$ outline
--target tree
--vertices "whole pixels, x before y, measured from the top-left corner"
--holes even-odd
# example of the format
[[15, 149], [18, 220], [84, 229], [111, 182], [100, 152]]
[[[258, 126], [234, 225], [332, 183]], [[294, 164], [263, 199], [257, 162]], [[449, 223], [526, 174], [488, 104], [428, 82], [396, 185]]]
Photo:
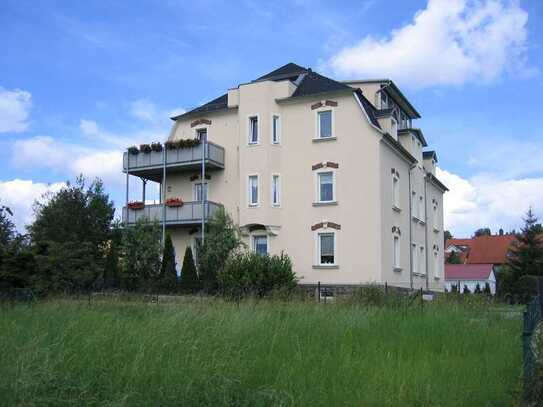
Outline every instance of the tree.
[[541, 225], [537, 223], [538, 219], [534, 215], [530, 207], [524, 219], [524, 225], [520, 232], [516, 236], [517, 241], [512, 246], [508, 260], [508, 264], [514, 277], [514, 281], [518, 281], [522, 276], [529, 275], [534, 276], [543, 275], [543, 246]]
[[453, 236], [449, 230], [445, 230], [444, 233], [444, 240], [446, 244], [447, 240], [449, 240], [453, 238]]
[[491, 229], [487, 227], [483, 228], [480, 228], [475, 231], [473, 237], [486, 236], [491, 236]]
[[462, 290], [463, 294], [470, 294], [471, 292], [466, 284], [465, 286], [464, 284], [463, 291]]
[[187, 246], [185, 253], [182, 267], [181, 271], [180, 288], [183, 292], [195, 292], [201, 290], [201, 284], [197, 272], [191, 248]]
[[474, 291], [474, 294], [481, 294], [482, 292], [481, 288], [479, 283], [477, 283]]
[[446, 263], [449, 264], [460, 264], [462, 263], [461, 259], [459, 255], [456, 251], [452, 251], [446, 259]]
[[59, 192], [45, 196], [43, 201], [34, 203], [35, 220], [29, 228], [32, 243], [39, 258], [38, 265], [38, 286], [45, 290], [69, 291], [76, 290], [88, 290], [94, 287], [94, 283], [103, 276], [104, 267], [114, 210], [113, 203], [105, 192], [101, 180], [96, 179], [87, 188], [84, 176], [79, 176], [73, 185], [69, 182]]
[[160, 242], [161, 232], [160, 228], [157, 222], [150, 222], [141, 217], [134, 226], [126, 227], [123, 231], [121, 250], [121, 280], [123, 288], [130, 290], [139, 290], [143, 289], [149, 291], [157, 288], [160, 267], [161, 263], [160, 260], [161, 246]]
[[0, 206], [0, 262], [1, 260], [2, 254], [8, 247], [14, 239], [16, 235], [15, 227], [13, 223], [10, 218], [13, 214], [10, 208], [5, 206]]
[[487, 281], [485, 284], [484, 290], [483, 288], [483, 293], [486, 295], [491, 295], [491, 290], [490, 285]]
[[160, 277], [161, 285], [162, 289], [166, 291], [171, 293], [175, 291], [177, 287], [177, 276], [175, 256], [175, 251], [172, 240], [170, 234], [166, 234], [164, 245], [163, 255], [160, 273]]
[[120, 289], [120, 273], [119, 254], [121, 250], [123, 231], [121, 223], [117, 220], [112, 226], [110, 234], [110, 238], [107, 244], [106, 250], [106, 254], [103, 277], [103, 289]]
[[242, 246], [239, 229], [234, 224], [232, 220], [225, 210], [221, 208], [213, 217], [211, 217], [206, 225], [206, 231], [204, 244], [198, 244], [198, 259], [200, 276], [204, 289], [208, 292], [215, 292], [217, 289], [217, 274], [223, 270], [226, 261], [231, 253]]

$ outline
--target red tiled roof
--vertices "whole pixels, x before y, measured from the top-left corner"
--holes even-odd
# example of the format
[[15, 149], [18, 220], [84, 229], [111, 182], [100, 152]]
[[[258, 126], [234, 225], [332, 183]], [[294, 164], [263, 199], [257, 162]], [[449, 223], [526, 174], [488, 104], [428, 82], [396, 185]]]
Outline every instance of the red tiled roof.
[[488, 279], [492, 270], [493, 264], [445, 264], [445, 280], [484, 280]]
[[516, 239], [515, 235], [510, 234], [506, 235], [479, 236], [471, 239], [448, 239], [446, 243], [446, 248], [452, 245], [463, 246], [467, 246], [468, 250], [465, 254], [460, 256], [465, 263], [470, 264], [504, 264], [507, 260], [507, 254], [512, 244]]

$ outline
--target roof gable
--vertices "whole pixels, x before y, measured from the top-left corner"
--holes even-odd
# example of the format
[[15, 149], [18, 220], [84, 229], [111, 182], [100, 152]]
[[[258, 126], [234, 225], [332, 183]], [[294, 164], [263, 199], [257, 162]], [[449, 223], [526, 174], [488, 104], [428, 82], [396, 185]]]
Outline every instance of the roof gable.
[[309, 70], [294, 92], [291, 97], [298, 97], [312, 95], [321, 93], [348, 90], [352, 92], [354, 90], [349, 86]]
[[493, 264], [445, 264], [445, 280], [485, 280], [490, 279], [491, 275], [493, 271]]
[[308, 72], [308, 69], [306, 68], [290, 62], [256, 79], [255, 81], [268, 80], [273, 80], [288, 79], [289, 77], [293, 77]]

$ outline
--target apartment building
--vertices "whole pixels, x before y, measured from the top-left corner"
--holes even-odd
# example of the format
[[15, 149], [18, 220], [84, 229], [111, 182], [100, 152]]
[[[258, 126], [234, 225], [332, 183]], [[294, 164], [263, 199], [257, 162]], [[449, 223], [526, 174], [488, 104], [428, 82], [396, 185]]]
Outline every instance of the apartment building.
[[[130, 225], [140, 217], [156, 218], [172, 236], [179, 264], [187, 246], [195, 246], [197, 240], [202, 238], [202, 223], [222, 205], [242, 230], [243, 237], [250, 248], [260, 253], [278, 254], [284, 251], [292, 258], [301, 285], [349, 286], [372, 282], [404, 287], [442, 290], [444, 274], [443, 195], [447, 189], [435, 176], [437, 157], [435, 151], [426, 151], [427, 143], [422, 131], [411, 124], [421, 116], [391, 80], [369, 80], [337, 81], [295, 64], [290, 63], [252, 81], [240, 84], [210, 102], [176, 117], [167, 144], [171, 147], [178, 143], [185, 148], [159, 148], [126, 151], [124, 158], [124, 171], [127, 175], [127, 202], [129, 175], [142, 178], [143, 192], [148, 181], [158, 182], [161, 187], [161, 205], [130, 204], [122, 211], [125, 222]], [[196, 146], [182, 140], [201, 140]]]

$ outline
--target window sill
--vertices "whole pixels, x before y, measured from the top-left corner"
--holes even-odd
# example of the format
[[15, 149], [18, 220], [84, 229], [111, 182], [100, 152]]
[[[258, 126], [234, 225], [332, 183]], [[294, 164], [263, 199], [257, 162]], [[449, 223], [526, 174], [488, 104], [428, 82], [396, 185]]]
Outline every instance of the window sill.
[[416, 276], [420, 277], [424, 277], [427, 275], [424, 273], [414, 272], [413, 275]]
[[439, 233], [441, 231], [439, 229], [434, 227], [433, 230], [435, 233]]
[[281, 208], [281, 205], [279, 204], [272, 204], [271, 207], [277, 209]]
[[339, 265], [313, 265], [312, 268], [315, 269], [339, 269]]
[[398, 267], [394, 266], [393, 269], [394, 272], [400, 272], [404, 270], [400, 267]]
[[393, 210], [399, 213], [403, 210], [399, 207], [395, 205], [393, 205], [392, 208]]
[[313, 138], [312, 141], [315, 142], [319, 142], [334, 141], [338, 139], [335, 137], [326, 137], [324, 138]]
[[260, 142], [256, 142], [258, 143], [248, 143], [247, 145], [248, 147], [252, 147], [259, 146], [260, 144]]
[[249, 209], [254, 208], [259, 208], [260, 206], [260, 204], [249, 204], [248, 207]]
[[331, 201], [329, 202], [315, 202], [312, 204], [314, 207], [327, 206], [334, 206], [338, 205], [338, 202], [336, 201]]

